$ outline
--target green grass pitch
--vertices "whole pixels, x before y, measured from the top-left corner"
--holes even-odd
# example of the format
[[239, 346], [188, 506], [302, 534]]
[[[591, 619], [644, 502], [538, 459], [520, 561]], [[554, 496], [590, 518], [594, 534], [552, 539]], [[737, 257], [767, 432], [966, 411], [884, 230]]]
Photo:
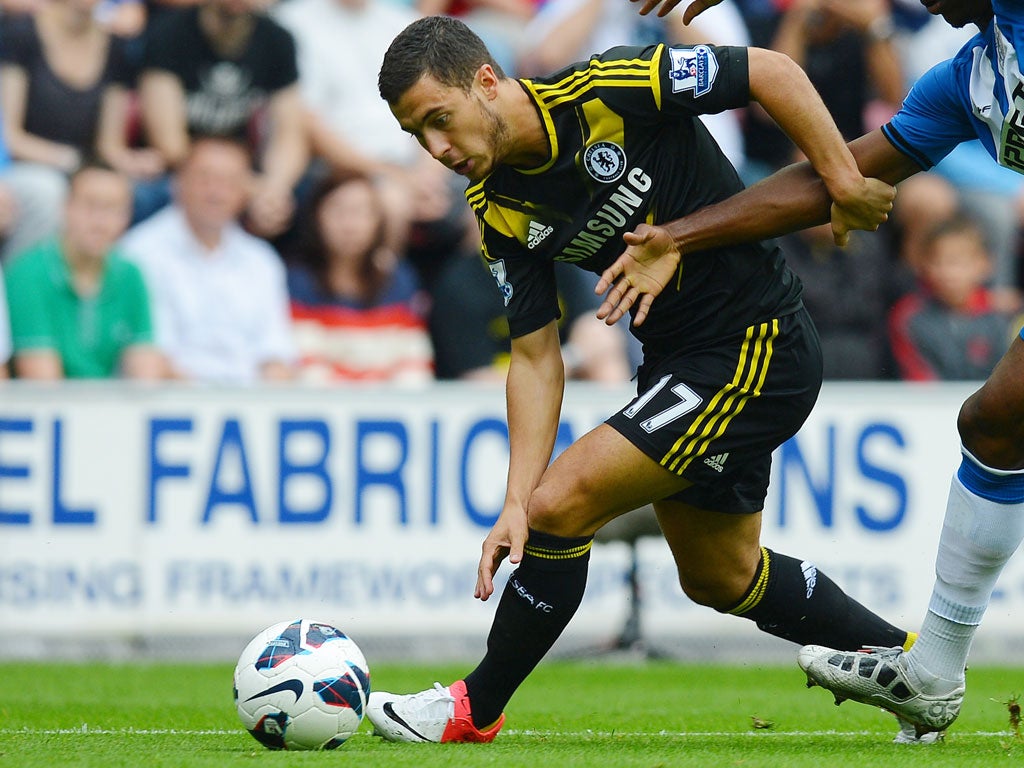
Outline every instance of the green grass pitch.
[[[535, 768], [739, 766], [746, 768], [830, 768], [834, 766], [904, 768], [1024, 766], [1024, 739], [1011, 722], [1011, 704], [1024, 690], [1024, 668], [971, 668], [963, 713], [943, 743], [931, 746], [893, 746], [894, 718], [877, 710], [849, 702], [836, 709], [827, 691], [805, 689], [803, 675], [796, 667], [718, 666], [656, 662], [638, 664], [552, 661], [542, 664], [509, 704], [506, 728], [492, 745], [389, 744], [371, 736], [368, 722], [341, 749], [331, 752], [270, 752], [261, 746], [240, 727], [231, 700], [231, 665], [135, 665], [0, 663], [0, 767], [49, 768], [59, 766], [211, 768], [301, 766], [343, 766], [408, 768], [497, 766]], [[436, 678], [447, 683], [467, 670], [463, 667], [413, 667], [383, 664], [371, 668], [374, 688], [409, 692], [428, 687]]]

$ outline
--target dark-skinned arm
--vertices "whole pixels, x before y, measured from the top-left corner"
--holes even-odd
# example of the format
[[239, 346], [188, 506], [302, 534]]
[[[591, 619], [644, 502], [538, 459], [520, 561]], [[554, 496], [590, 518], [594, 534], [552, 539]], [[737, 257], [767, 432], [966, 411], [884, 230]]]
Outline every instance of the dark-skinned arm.
[[[623, 237], [628, 248], [602, 275], [595, 289], [598, 294], [608, 293], [596, 315], [610, 325], [625, 315], [635, 303], [638, 309], [633, 324], [641, 325], [654, 299], [676, 274], [682, 255], [733, 244], [767, 239], [832, 220], [833, 229], [837, 237], [853, 228], [843, 217], [843, 211], [833, 205], [824, 184], [807, 162], [789, 166], [729, 198], [677, 220], [659, 226], [643, 225]], [[917, 164], [890, 144], [879, 129], [850, 143], [849, 147], [863, 177], [887, 184], [895, 184], [921, 170]]]

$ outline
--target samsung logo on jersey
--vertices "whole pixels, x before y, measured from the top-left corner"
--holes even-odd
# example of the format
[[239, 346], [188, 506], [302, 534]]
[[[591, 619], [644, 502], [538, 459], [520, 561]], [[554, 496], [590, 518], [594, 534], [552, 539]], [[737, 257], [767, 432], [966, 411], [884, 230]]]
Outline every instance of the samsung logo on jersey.
[[585, 225], [584, 231], [577, 234], [557, 258], [560, 261], [574, 262], [583, 260], [593, 255], [612, 237], [624, 233], [630, 219], [644, 204], [644, 197], [636, 192], [644, 193], [651, 189], [652, 183], [651, 179], [642, 169], [634, 168], [629, 171], [624, 182], [620, 184], [590, 220]]
[[672, 81], [672, 92], [677, 93], [692, 89], [695, 98], [710, 92], [716, 78], [719, 66], [713, 51], [707, 45], [699, 45], [692, 48], [669, 48], [671, 65], [669, 75]]

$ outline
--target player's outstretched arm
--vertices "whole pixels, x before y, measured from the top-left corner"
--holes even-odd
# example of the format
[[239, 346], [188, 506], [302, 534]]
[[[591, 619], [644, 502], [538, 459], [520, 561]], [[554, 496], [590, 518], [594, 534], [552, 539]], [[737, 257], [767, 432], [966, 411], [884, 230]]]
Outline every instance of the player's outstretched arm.
[[[639, 10], [640, 15], [647, 15], [660, 4], [657, 15], [663, 17], [670, 13], [682, 0], [642, 0], [642, 4]], [[685, 9], [683, 19], [684, 24], [688, 24], [698, 15], [709, 8], [719, 4], [722, 0], [692, 0]], [[629, 0], [633, 2], [641, 2], [641, 0]]]
[[[627, 233], [627, 248], [619, 258], [603, 272], [595, 291], [599, 294], [608, 293], [598, 312], [598, 316], [611, 325], [639, 302], [634, 324], [641, 324], [653, 300], [676, 274], [682, 255], [719, 247], [775, 237], [832, 220], [833, 231], [848, 234], [860, 222], [832, 203], [828, 190], [808, 162], [789, 166], [729, 198], [657, 227], [639, 226], [634, 234], [638, 239], [652, 231], [641, 250]], [[921, 170], [914, 161], [894, 148], [879, 129], [850, 143], [849, 147], [860, 171], [869, 183], [883, 185], [883, 190]]]
[[624, 236], [627, 248], [601, 275], [594, 291], [599, 295], [607, 293], [596, 314], [608, 324], [612, 325], [637, 305], [633, 324], [639, 327], [643, 323], [654, 300], [676, 275], [683, 255], [734, 244], [766, 239], [828, 221], [830, 201], [828, 190], [808, 162], [790, 166], [722, 201], [700, 209], [682, 218], [657, 226], [643, 224]]

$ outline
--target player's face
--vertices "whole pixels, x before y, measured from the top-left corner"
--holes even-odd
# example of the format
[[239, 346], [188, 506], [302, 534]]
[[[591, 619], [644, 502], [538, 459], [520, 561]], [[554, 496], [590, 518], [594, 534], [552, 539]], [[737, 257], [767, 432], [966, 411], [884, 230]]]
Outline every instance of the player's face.
[[933, 15], [941, 15], [951, 26], [959, 28], [971, 23], [981, 23], [992, 16], [991, 0], [921, 0], [922, 5]]
[[390, 108], [403, 129], [414, 136], [421, 145], [436, 159], [447, 167], [475, 182], [489, 174], [499, 162], [509, 134], [507, 123], [493, 107], [491, 102], [482, 96], [476, 84], [468, 93], [459, 88], [443, 85], [429, 75], [425, 75]]

